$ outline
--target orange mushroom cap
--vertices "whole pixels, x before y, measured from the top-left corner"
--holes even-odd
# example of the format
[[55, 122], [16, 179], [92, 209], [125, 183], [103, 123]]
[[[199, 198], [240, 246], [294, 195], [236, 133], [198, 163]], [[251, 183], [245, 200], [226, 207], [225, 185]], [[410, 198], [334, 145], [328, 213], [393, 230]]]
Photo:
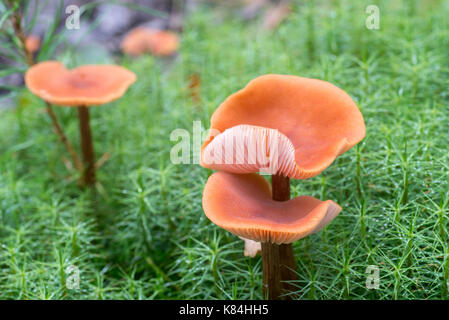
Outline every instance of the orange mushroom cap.
[[128, 88], [137, 78], [134, 73], [120, 66], [110, 65], [86, 65], [70, 70], [66, 69], [60, 62], [54, 61], [48, 61], [39, 63], [29, 68], [25, 75], [25, 81], [26, 85], [31, 92], [49, 103], [66, 106], [87, 106], [104, 104], [120, 98], [124, 94]]
[[213, 114], [211, 120], [211, 133], [202, 146], [201, 155], [201, 165], [208, 168], [236, 173], [246, 173], [257, 172], [267, 167], [270, 174], [278, 173], [291, 178], [304, 179], [317, 175], [325, 169], [340, 155], [348, 150], [365, 137], [365, 126], [363, 117], [356, 104], [347, 93], [329, 82], [295, 76], [269, 74], [254, 79], [243, 89], [228, 97]]
[[147, 52], [157, 56], [167, 56], [171, 55], [177, 51], [179, 47], [179, 38], [176, 33], [169, 31], [164, 31], [141, 27], [137, 27], [129, 32], [122, 41], [121, 46], [123, 52], [133, 56], [138, 56]]
[[25, 40], [25, 47], [28, 52], [33, 53], [34, 53], [39, 50], [39, 49], [41, 45], [41, 41], [40, 37], [32, 35], [28, 36], [27, 36]]
[[204, 190], [202, 203], [205, 214], [213, 223], [238, 236], [261, 242], [270, 242], [280, 244], [293, 242], [319, 230], [329, 223], [341, 211], [341, 207], [331, 200], [321, 201], [309, 196], [301, 196], [284, 202], [272, 200], [270, 184], [262, 176], [253, 173], [237, 175], [220, 171], [213, 174], [209, 177]]

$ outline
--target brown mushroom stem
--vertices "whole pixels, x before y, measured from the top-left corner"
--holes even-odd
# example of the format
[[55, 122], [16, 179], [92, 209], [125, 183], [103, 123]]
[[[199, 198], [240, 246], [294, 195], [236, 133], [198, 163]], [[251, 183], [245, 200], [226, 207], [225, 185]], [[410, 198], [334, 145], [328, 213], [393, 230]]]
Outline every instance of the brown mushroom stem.
[[[279, 245], [271, 243], [262, 243], [263, 277], [263, 285], [264, 297], [271, 299], [280, 299], [283, 290], [287, 292], [295, 291], [295, 286], [287, 281], [298, 280], [295, 270], [297, 269], [292, 244], [283, 244]], [[272, 199], [278, 201], [286, 201], [290, 199], [290, 183], [289, 178], [281, 175], [272, 175]], [[286, 296], [284, 297], [288, 298], [291, 296]]]
[[89, 186], [94, 185], [96, 181], [95, 172], [95, 160], [93, 143], [90, 122], [89, 107], [83, 106], [78, 107], [79, 123], [81, 142], [82, 157], [84, 165], [84, 169], [81, 181], [82, 186]]
[[[298, 289], [291, 281], [298, 280], [297, 267], [296, 263], [292, 244], [282, 244], [279, 248], [280, 261], [281, 267], [281, 278], [283, 282], [282, 284], [284, 289], [288, 292], [292, 292]], [[289, 299], [293, 296], [289, 295], [284, 298]]]
[[[298, 280], [298, 276], [296, 272], [297, 267], [294, 255], [293, 246], [290, 242], [290, 244], [281, 244], [279, 247], [279, 252], [281, 268], [280, 267], [281, 274], [281, 278], [283, 282], [283, 286], [284, 290], [290, 292], [295, 290], [296, 288], [293, 284], [289, 283], [293, 280]], [[290, 182], [289, 178], [281, 175], [272, 175], [272, 194], [273, 200], [280, 201], [286, 201], [290, 199]]]
[[73, 147], [65, 134], [62, 129], [50, 104], [48, 102], [46, 105], [46, 110], [50, 117], [52, 121], [53, 127], [56, 133], [62, 142], [63, 142], [67, 149], [77, 170], [81, 172], [83, 168], [82, 164], [79, 158], [77, 153]]
[[281, 299], [282, 292], [282, 288], [280, 268], [279, 245], [273, 243], [265, 242], [261, 244], [262, 250], [263, 277], [263, 297], [270, 300], [277, 300]]

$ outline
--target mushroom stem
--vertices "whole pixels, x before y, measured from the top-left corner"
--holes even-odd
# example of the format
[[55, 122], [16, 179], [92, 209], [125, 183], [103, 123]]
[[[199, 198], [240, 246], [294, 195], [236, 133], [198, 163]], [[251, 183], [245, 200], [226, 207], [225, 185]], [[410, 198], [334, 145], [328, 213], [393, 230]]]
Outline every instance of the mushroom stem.
[[263, 297], [270, 300], [281, 300], [282, 289], [280, 267], [279, 245], [273, 243], [265, 242], [261, 244], [262, 250], [263, 277]]
[[[298, 279], [295, 269], [297, 269], [292, 244], [283, 244], [279, 245], [270, 243], [262, 243], [263, 277], [263, 283], [264, 297], [268, 297], [268, 299], [279, 299], [283, 289], [288, 292], [294, 291], [295, 286], [287, 282]], [[272, 199], [278, 201], [286, 201], [290, 199], [290, 183], [289, 178], [281, 175], [272, 175]], [[286, 296], [288, 299], [290, 296]]]
[[95, 160], [91, 129], [90, 122], [89, 107], [83, 106], [78, 107], [79, 123], [81, 142], [82, 158], [85, 166], [81, 180], [81, 184], [84, 186], [90, 186], [94, 184], [96, 180], [95, 173]]
[[[289, 283], [293, 280], [299, 280], [296, 272], [297, 268], [292, 243], [289, 244], [283, 244], [279, 245], [279, 253], [281, 268], [280, 266], [281, 277], [283, 289], [289, 292], [293, 291], [297, 288], [293, 284]], [[289, 178], [281, 175], [272, 175], [272, 196], [273, 200], [280, 201], [286, 201], [290, 199], [290, 182]], [[286, 298], [291, 298], [291, 296], [286, 296]]]
[[53, 127], [56, 133], [60, 139], [64, 144], [69, 152], [72, 159], [77, 170], [81, 172], [83, 167], [77, 153], [71, 144], [61, 127], [53, 110], [51, 105], [48, 102], [46, 105], [46, 110], [50, 117], [52, 121]]
[[[297, 271], [297, 267], [296, 263], [292, 244], [279, 244], [280, 267], [281, 277], [283, 289], [288, 293], [293, 292], [299, 288], [290, 282], [298, 279]], [[294, 297], [291, 295], [286, 295], [284, 299], [291, 299]]]

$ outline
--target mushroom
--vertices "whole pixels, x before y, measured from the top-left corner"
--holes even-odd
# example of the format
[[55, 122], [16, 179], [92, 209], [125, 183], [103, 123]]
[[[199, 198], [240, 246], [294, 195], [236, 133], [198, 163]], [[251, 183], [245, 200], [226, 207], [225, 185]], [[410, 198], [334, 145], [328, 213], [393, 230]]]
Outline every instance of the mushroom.
[[133, 56], [138, 56], [148, 52], [156, 56], [169, 56], [176, 52], [179, 47], [179, 37], [175, 32], [157, 30], [144, 27], [137, 27], [129, 32], [124, 38], [121, 44], [122, 51]]
[[66, 69], [60, 62], [54, 61], [47, 61], [36, 64], [28, 69], [25, 75], [25, 81], [26, 85], [31, 92], [49, 103], [64, 106], [77, 107], [79, 116], [82, 156], [85, 166], [81, 180], [81, 184], [85, 186], [93, 185], [96, 181], [95, 174], [95, 162], [89, 111], [90, 106], [106, 104], [121, 97], [132, 83], [137, 79], [134, 73], [122, 67], [113, 65], [86, 65], [70, 70]]
[[[259, 77], [253, 80], [243, 89], [227, 98], [211, 116], [211, 133], [202, 146], [201, 164], [207, 168], [237, 173], [250, 173], [266, 167], [272, 175], [276, 173], [296, 179], [306, 179], [317, 175], [325, 169], [340, 155], [362, 140], [365, 135], [365, 127], [363, 117], [355, 103], [347, 93], [328, 82], [320, 80], [288, 75], [277, 75], [272, 74]], [[233, 138], [235, 150], [229, 150], [225, 157], [233, 159], [224, 159], [221, 148]], [[279, 156], [266, 159], [250, 152], [257, 151], [264, 155], [270, 154], [270, 149], [277, 148]], [[244, 154], [236, 151], [241, 149], [246, 150]]]
[[331, 200], [321, 201], [310, 196], [301, 196], [285, 201], [277, 201], [272, 198], [272, 193], [269, 183], [260, 175], [254, 173], [248, 174], [235, 174], [219, 171], [211, 175], [206, 184], [203, 195], [203, 208], [207, 217], [218, 226], [238, 236], [255, 241], [264, 243], [268, 242], [278, 244], [291, 243], [319, 230], [327, 224], [341, 211], [341, 207]]
[[[200, 164], [204, 167], [220, 171], [211, 176], [206, 184], [203, 195], [203, 208], [206, 215], [212, 222], [236, 235], [262, 243], [264, 295], [272, 299], [279, 299], [283, 289], [292, 290], [292, 286], [284, 281], [297, 279], [294, 255], [291, 243], [323, 228], [340, 212], [341, 208], [333, 201], [321, 201], [312, 197], [302, 196], [290, 200], [290, 178], [303, 179], [315, 176], [324, 170], [340, 155], [362, 140], [365, 135], [364, 119], [357, 106], [346, 92], [325, 81], [294, 76], [269, 74], [254, 79], [243, 89], [228, 97], [212, 115], [210, 132], [201, 149]], [[271, 174], [272, 191], [265, 179], [256, 174], [260, 171]]]
[[25, 42], [25, 46], [26, 50], [32, 54], [33, 54], [39, 50], [41, 45], [41, 41], [40, 37], [33, 35], [29, 35], [28, 37], [27, 35]]

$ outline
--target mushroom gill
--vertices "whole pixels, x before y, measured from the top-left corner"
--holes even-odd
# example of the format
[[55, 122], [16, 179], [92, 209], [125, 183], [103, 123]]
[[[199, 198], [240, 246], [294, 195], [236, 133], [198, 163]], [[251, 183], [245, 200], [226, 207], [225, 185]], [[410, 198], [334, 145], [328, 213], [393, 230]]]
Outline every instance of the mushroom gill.
[[[277, 168], [270, 162], [256, 161], [256, 163], [219, 162], [221, 153], [225, 152], [225, 158], [237, 161], [243, 158], [231, 155], [236, 151], [255, 156], [254, 149], [270, 155], [280, 173], [291, 178], [304, 179], [315, 176], [327, 168], [337, 156], [347, 151], [365, 137], [365, 126], [363, 118], [357, 106], [347, 93], [326, 81], [304, 78], [296, 76], [271, 74], [258, 77], [250, 82], [245, 88], [228, 97], [214, 113], [211, 119], [211, 132], [219, 132], [219, 135], [210, 135], [205, 141], [202, 147], [201, 165], [207, 168], [237, 173], [257, 172], [269, 165], [271, 173]], [[278, 146], [277, 155], [270, 151], [274, 145]], [[256, 141], [257, 149], [246, 141]]]

